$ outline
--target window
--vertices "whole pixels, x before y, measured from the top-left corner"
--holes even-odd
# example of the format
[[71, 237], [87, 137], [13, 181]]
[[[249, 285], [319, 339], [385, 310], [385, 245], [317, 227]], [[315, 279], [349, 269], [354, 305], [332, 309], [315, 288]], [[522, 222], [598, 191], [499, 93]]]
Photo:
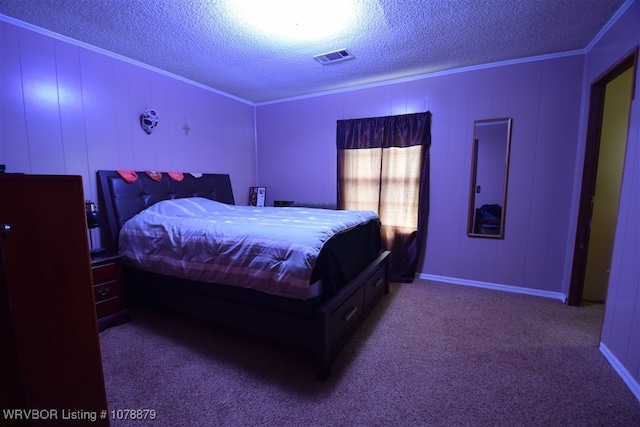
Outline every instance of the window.
[[341, 208], [353, 210], [363, 209], [375, 211], [379, 214], [382, 226], [381, 234], [385, 249], [392, 251], [390, 274], [391, 280], [405, 282], [413, 280], [428, 216], [428, 152], [430, 144], [430, 112], [422, 114], [338, 121], [338, 203]]

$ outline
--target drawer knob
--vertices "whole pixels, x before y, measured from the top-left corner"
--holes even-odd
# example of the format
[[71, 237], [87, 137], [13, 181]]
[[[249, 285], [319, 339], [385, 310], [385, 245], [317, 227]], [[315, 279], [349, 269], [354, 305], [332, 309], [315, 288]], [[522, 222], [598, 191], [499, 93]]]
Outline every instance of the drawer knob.
[[98, 293], [102, 296], [106, 295], [110, 292], [110, 288], [108, 287], [103, 287], [98, 290]]
[[374, 287], [378, 287], [382, 285], [384, 280], [382, 277], [379, 277], [376, 281], [372, 286]]

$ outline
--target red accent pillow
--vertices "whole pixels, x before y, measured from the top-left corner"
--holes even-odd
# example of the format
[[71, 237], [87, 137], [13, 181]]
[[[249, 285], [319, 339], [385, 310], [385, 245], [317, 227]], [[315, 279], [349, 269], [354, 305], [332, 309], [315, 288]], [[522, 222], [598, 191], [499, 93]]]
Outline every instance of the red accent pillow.
[[130, 183], [132, 183], [136, 181], [138, 177], [137, 173], [133, 170], [117, 170], [117, 172], [125, 182]]
[[175, 181], [182, 181], [184, 178], [184, 176], [182, 172], [168, 172], [168, 175]]
[[147, 171], [145, 172], [152, 180], [160, 182], [162, 178], [162, 172], [151, 171]]

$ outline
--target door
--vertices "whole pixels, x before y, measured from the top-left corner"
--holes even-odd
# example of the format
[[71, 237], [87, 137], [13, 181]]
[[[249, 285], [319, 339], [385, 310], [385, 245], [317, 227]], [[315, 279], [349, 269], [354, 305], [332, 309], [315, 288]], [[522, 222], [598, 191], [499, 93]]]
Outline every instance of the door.
[[637, 49], [626, 57], [593, 83], [591, 90], [590, 107], [580, 205], [572, 274], [568, 301], [569, 305], [581, 305], [584, 301], [605, 302], [613, 248], [616, 222], [618, 214], [619, 198], [627, 139], [630, 108], [634, 87], [635, 71], [638, 53]]

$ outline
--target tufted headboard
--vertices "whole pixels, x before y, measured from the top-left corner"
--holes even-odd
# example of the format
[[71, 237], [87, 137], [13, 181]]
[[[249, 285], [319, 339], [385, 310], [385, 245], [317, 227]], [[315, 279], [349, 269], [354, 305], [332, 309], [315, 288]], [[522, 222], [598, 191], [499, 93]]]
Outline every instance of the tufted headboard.
[[101, 224], [101, 236], [102, 246], [113, 252], [117, 252], [119, 231], [123, 224], [138, 213], [150, 206], [160, 201], [169, 199], [191, 197], [202, 197], [229, 204], [235, 204], [229, 174], [203, 174], [199, 179], [188, 173], [184, 173], [184, 180], [176, 181], [169, 177], [167, 173], [163, 173], [160, 181], [153, 180], [144, 172], [136, 172], [138, 177], [136, 181], [132, 183], [125, 182], [116, 171], [106, 171], [102, 170], [97, 172], [98, 182], [98, 202]]

